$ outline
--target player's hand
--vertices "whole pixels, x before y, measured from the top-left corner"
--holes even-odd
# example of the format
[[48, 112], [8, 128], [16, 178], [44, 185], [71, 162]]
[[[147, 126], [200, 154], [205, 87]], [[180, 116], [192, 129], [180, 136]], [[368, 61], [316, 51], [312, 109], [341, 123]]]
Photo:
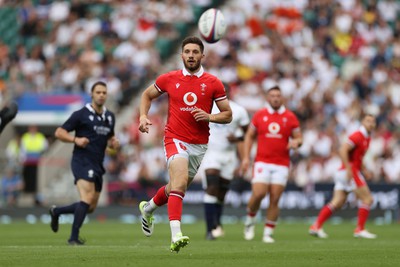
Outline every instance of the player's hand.
[[364, 176], [367, 181], [371, 181], [373, 178], [373, 172], [369, 170], [364, 168], [362, 172]]
[[299, 141], [294, 139], [295, 140], [289, 140], [287, 147], [287, 149], [298, 149], [300, 147], [300, 143]]
[[242, 159], [239, 171], [239, 175], [244, 176], [246, 173], [249, 167], [250, 163], [250, 162], [249, 158], [243, 158], [243, 161]]
[[148, 133], [149, 131], [149, 126], [153, 124], [151, 122], [148, 118], [144, 116], [140, 118], [139, 125], [139, 130], [143, 133]]
[[196, 107], [191, 112], [191, 113], [196, 121], [198, 122], [201, 121], [205, 121], [209, 122], [210, 120], [210, 114], [209, 114], [203, 110]]
[[75, 137], [74, 141], [75, 145], [79, 146], [77, 147], [85, 148], [89, 143], [90, 142], [88, 138], [84, 137]]
[[110, 141], [110, 145], [109, 147], [113, 149], [118, 149], [120, 147], [120, 143], [119, 139], [114, 136], [113, 136]]
[[234, 143], [238, 141], [238, 137], [237, 139], [233, 133], [231, 133], [227, 136], [227, 140], [231, 143]]

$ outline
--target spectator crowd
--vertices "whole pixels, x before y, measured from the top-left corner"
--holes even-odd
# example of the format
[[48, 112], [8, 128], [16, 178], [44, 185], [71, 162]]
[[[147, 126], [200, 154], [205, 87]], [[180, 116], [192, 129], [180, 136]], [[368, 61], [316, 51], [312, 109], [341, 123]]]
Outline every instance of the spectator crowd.
[[[66, 1], [23, 1], [23, 6], [18, 8], [18, 15], [21, 25], [21, 42], [13, 48], [0, 41], [0, 54], [0, 76], [5, 89], [0, 92], [16, 97], [27, 91], [42, 92], [53, 91], [86, 92], [92, 82], [101, 78], [108, 83], [110, 95], [117, 101], [119, 107], [129, 103], [137, 107], [137, 102], [131, 98], [149, 84], [168, 59], [170, 70], [182, 68], [179, 53], [171, 49], [172, 44], [194, 30], [198, 13], [216, 2], [225, 2], [220, 6], [228, 26], [226, 36], [216, 44], [206, 44], [204, 68], [230, 85], [232, 99], [246, 108], [251, 114], [264, 105], [261, 93], [274, 85], [279, 85], [286, 100], [285, 105], [296, 113], [300, 121], [305, 141], [298, 151], [293, 152], [291, 182], [302, 187], [316, 183], [332, 182], [332, 176], [340, 164], [337, 149], [348, 133], [357, 128], [361, 113], [366, 112], [377, 116], [378, 125], [366, 157], [365, 165], [371, 173], [371, 183], [400, 184], [400, 61], [400, 2], [393, 0], [307, 0], [267, 1], [260, 0], [244, 1], [237, 0], [225, 1], [176, 0], [162, 1], [81, 1]], [[127, 202], [142, 198], [141, 194], [158, 187], [153, 184], [164, 183], [167, 177], [162, 140], [163, 127], [167, 114], [166, 101], [157, 101], [150, 111], [153, 124], [149, 134], [138, 134], [138, 112], [136, 108], [131, 118], [117, 133], [121, 143], [121, 150], [107, 156], [105, 162], [111, 202]]]

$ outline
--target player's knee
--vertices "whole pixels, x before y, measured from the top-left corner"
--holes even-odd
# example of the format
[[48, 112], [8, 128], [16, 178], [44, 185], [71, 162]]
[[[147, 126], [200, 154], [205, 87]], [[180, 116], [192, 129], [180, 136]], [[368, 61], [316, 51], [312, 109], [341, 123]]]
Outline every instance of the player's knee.
[[214, 185], [209, 185], [211, 186], [207, 186], [206, 193], [212, 196], [218, 196], [218, 187], [217, 187]]
[[90, 205], [90, 206], [87, 213], [89, 213], [89, 214], [94, 212], [95, 208], [96, 210], [96, 205]]
[[219, 187], [219, 176], [214, 174], [208, 174], [206, 175], [207, 187], [206, 192], [211, 195], [216, 196], [218, 195]]
[[370, 206], [372, 205], [374, 200], [372, 195], [369, 195], [369, 196], [365, 198], [362, 202], [363, 202], [363, 204]]

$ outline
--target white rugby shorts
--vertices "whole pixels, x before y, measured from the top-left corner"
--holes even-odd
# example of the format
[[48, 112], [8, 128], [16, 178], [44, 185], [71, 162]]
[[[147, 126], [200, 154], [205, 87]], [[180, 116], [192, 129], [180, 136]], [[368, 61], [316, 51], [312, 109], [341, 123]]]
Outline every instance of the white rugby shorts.
[[203, 160], [202, 167], [204, 170], [211, 169], [216, 169], [220, 171], [220, 176], [225, 179], [232, 180], [234, 176], [234, 172], [238, 165], [237, 155], [235, 150], [221, 151], [213, 150], [209, 148], [207, 151]]
[[207, 149], [207, 144], [190, 144], [179, 140], [174, 138], [164, 138], [164, 148], [167, 160], [168, 168], [170, 163], [174, 158], [181, 157], [188, 159], [188, 171], [189, 179], [192, 180], [196, 174], [202, 161]]
[[255, 162], [253, 170], [253, 177], [251, 181], [253, 185], [255, 183], [274, 184], [278, 184], [284, 186], [286, 186], [288, 180], [289, 174], [289, 167], [281, 165], [272, 164], [263, 162]]

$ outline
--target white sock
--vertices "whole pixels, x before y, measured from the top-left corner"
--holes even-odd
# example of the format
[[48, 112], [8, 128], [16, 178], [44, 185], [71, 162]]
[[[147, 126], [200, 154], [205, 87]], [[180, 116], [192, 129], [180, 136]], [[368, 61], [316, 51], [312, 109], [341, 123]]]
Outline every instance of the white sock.
[[264, 227], [264, 236], [272, 236], [274, 231], [274, 228], [268, 227]]
[[203, 203], [207, 203], [212, 204], [218, 203], [218, 198], [215, 196], [210, 195], [206, 193], [205, 192], [203, 199]]
[[256, 220], [256, 219], [255, 215], [254, 217], [252, 217], [248, 215], [247, 214], [245, 221], [245, 225], [248, 225], [255, 224]]
[[179, 233], [181, 233], [181, 222], [178, 220], [171, 220], [170, 223], [171, 234], [172, 238], [176, 236]]
[[144, 211], [149, 214], [152, 214], [158, 207], [154, 202], [153, 197], [144, 208]]

